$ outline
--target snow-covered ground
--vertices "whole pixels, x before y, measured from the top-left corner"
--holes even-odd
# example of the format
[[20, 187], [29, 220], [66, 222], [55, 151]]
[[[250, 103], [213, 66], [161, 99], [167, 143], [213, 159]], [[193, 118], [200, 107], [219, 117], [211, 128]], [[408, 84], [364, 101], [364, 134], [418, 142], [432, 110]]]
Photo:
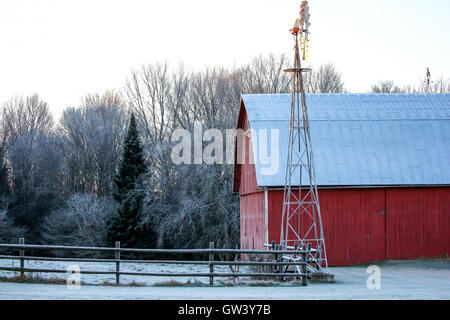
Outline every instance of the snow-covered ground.
[[[10, 283], [6, 282], [0, 283], [0, 299], [443, 299], [450, 300], [450, 260], [441, 260], [390, 261], [376, 264], [380, 267], [381, 275], [381, 289], [367, 289], [367, 279], [371, 274], [367, 273], [367, 266], [335, 267], [329, 269], [335, 275], [336, 283], [330, 284], [311, 283], [306, 287], [289, 284], [282, 284], [267, 287], [263, 286], [256, 287], [250, 286], [248, 280], [230, 287], [222, 285], [219, 279], [215, 280], [215, 287], [202, 286], [162, 287], [152, 285], [174, 279], [184, 283], [189, 280], [191, 282], [201, 281], [207, 284], [208, 278], [190, 278], [121, 276], [121, 282], [126, 283], [132, 281], [149, 285], [142, 287], [124, 287], [102, 286], [95, 285], [107, 281], [114, 284], [114, 275], [81, 275], [81, 281], [87, 285], [82, 285], [80, 289], [69, 289], [66, 285], [32, 284]], [[180, 266], [157, 264], [123, 264], [121, 270], [156, 272], [190, 272], [194, 271], [207, 272], [208, 266]], [[114, 270], [114, 264], [96, 263], [79, 263], [80, 270]], [[33, 262], [25, 264], [30, 267], [51, 268], [66, 268], [70, 263], [54, 262]], [[0, 276], [14, 276], [13, 272], [1, 271]], [[0, 266], [12, 265], [12, 261], [2, 260]], [[215, 267], [218, 272], [228, 272], [227, 267]], [[55, 274], [40, 274], [41, 277], [55, 277]], [[65, 278], [66, 274], [59, 274], [58, 277]], [[221, 281], [232, 282], [228, 278]], [[16, 267], [19, 261], [14, 261]]]
[[[167, 264], [120, 263], [120, 272], [175, 273], [209, 273], [209, 265], [197, 265]], [[46, 261], [25, 261], [25, 268], [54, 269], [66, 270], [70, 266], [75, 266], [79, 267], [81, 271], [95, 270], [96, 271], [115, 271], [115, 263], [74, 262]], [[134, 276], [120, 275], [120, 284], [127, 284], [134, 282], [138, 284], [150, 286], [156, 284], [163, 283], [172, 280], [183, 283], [185, 283], [190, 280], [191, 283], [200, 283], [209, 284], [209, 277], [173, 277]], [[85, 284], [100, 284], [107, 282], [112, 284], [115, 283], [115, 274], [107, 275], [81, 274], [81, 282]], [[66, 279], [68, 275], [59, 273], [33, 273], [34, 276], [38, 276], [44, 278], [59, 278]], [[20, 260], [5, 260], [0, 260], [0, 266], [20, 267]], [[223, 273], [229, 273], [231, 272], [228, 266], [215, 266], [213, 271]], [[20, 272], [0, 271], [0, 277], [19, 275]], [[218, 278], [214, 281], [222, 282], [227, 280], [223, 278]], [[243, 272], [249, 270], [241, 266], [240, 271]]]

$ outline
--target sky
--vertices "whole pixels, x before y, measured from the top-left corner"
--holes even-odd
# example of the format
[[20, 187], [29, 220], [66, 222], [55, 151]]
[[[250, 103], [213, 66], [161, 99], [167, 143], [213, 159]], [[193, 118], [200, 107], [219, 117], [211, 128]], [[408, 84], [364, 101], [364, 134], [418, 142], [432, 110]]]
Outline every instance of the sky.
[[[146, 64], [167, 61], [172, 67], [182, 63], [194, 70], [200, 70], [208, 66], [234, 66], [247, 63], [257, 54], [293, 54], [293, 42], [289, 31], [299, 11], [301, 0], [159, 0], [0, 0], [0, 105], [15, 95], [38, 93], [48, 103], [56, 115], [68, 106], [76, 106], [85, 94], [121, 89], [132, 71]], [[342, 74], [346, 89], [350, 92], [367, 92], [372, 84], [380, 80], [392, 80], [399, 85], [418, 84], [429, 66], [433, 78], [439, 76], [450, 77], [450, 0], [310, 0], [311, 26], [309, 63], [314, 67], [331, 61]]]

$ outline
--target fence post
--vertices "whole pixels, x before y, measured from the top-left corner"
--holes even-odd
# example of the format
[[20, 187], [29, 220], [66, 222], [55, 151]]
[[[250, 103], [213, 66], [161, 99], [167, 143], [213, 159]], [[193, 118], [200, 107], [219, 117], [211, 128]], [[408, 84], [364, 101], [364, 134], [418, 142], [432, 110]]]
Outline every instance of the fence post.
[[[209, 254], [210, 268], [210, 273], [212, 274], [214, 271], [214, 263], [213, 265], [214, 257], [214, 253], [212, 250]], [[213, 286], [214, 277], [211, 274], [210, 279], [210, 286]], [[214, 242], [210, 242], [209, 245], [209, 249], [214, 249]]]
[[[241, 259], [240, 253], [236, 253], [238, 254], [235, 254], [235, 256], [234, 260], [236, 261], [240, 261]], [[236, 274], [239, 273], [239, 264], [237, 265], [235, 265], [235, 272]], [[237, 277], [236, 275], [233, 279], [233, 283], [235, 283], [237, 278]], [[235, 247], [237, 251], [239, 248], [239, 246], [237, 245]]]
[[[281, 261], [282, 259], [282, 255], [277, 253], [275, 257], [276, 257], [276, 261], [279, 262], [283, 262]], [[282, 265], [278, 265], [277, 268], [278, 272], [282, 273], [283, 267]], [[278, 250], [278, 251], [283, 249], [282, 246], [283, 245], [276, 245], [276, 250]], [[280, 279], [282, 279], [281, 277]]]
[[[276, 265], [272, 265], [270, 266], [271, 268], [271, 272], [276, 273], [277, 271], [278, 270]], [[276, 250], [276, 244], [274, 240], [272, 240], [271, 244], [271, 248], [272, 250]], [[273, 257], [274, 261], [277, 261], [277, 255], [275, 254], [273, 254]]]
[[306, 270], [307, 255], [306, 251], [307, 247], [305, 244], [303, 244], [302, 249], [302, 263], [303, 261], [302, 268], [302, 276], [301, 285], [303, 286], [307, 286], [307, 281], [306, 277], [307, 269]]
[[[23, 279], [25, 278], [24, 269], [24, 260], [25, 252], [24, 248], [20, 250], [20, 261], [21, 275], [21, 279]], [[19, 239], [19, 244], [24, 245], [24, 238], [22, 237], [20, 238]]]
[[[120, 273], [119, 275], [120, 269], [120, 251], [118, 250], [115, 251], [116, 267], [116, 285], [120, 285]], [[115, 244], [116, 249], [120, 249], [120, 241], [116, 241]]]

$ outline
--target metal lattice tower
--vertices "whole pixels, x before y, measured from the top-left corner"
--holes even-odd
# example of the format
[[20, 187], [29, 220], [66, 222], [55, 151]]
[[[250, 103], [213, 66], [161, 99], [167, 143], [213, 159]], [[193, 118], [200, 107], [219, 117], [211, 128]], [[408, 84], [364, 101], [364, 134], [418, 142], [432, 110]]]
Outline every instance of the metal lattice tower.
[[295, 41], [294, 54], [294, 66], [283, 71], [292, 73], [292, 91], [290, 117], [290, 125], [287, 162], [284, 190], [283, 208], [280, 241], [280, 245], [285, 249], [292, 249], [301, 248], [305, 245], [311, 249], [308, 266], [308, 272], [323, 272], [327, 270], [327, 263], [321, 216], [314, 164], [308, 115], [303, 83], [303, 72], [308, 72], [312, 70], [301, 67], [299, 40], [300, 39], [304, 59], [308, 37], [309, 16], [307, 3], [305, 0], [302, 4], [301, 18], [296, 20], [295, 26], [291, 31]]

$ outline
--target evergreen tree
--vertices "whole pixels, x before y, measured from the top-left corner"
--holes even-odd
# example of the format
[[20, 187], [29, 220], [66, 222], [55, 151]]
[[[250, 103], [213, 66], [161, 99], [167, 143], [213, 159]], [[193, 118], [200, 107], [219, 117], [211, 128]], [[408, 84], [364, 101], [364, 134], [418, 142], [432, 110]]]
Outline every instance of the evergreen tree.
[[121, 241], [121, 246], [126, 247], [138, 247], [142, 245], [143, 234], [143, 230], [141, 226], [141, 221], [143, 202], [143, 196], [141, 192], [136, 192], [146, 171], [146, 167], [143, 153], [143, 149], [139, 139], [139, 134], [137, 130], [134, 114], [131, 114], [128, 131], [124, 141], [124, 146], [122, 159], [119, 167], [119, 171], [115, 180], [116, 188], [113, 196], [118, 203], [118, 214], [112, 218], [108, 226], [108, 239], [111, 244], [117, 241]]

